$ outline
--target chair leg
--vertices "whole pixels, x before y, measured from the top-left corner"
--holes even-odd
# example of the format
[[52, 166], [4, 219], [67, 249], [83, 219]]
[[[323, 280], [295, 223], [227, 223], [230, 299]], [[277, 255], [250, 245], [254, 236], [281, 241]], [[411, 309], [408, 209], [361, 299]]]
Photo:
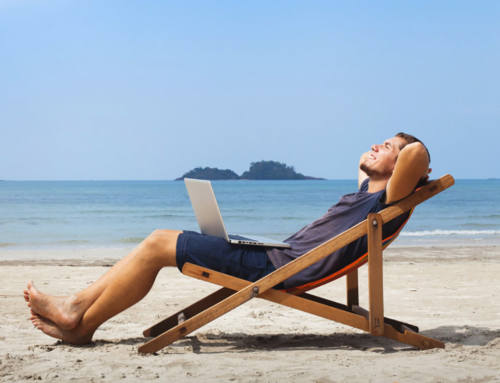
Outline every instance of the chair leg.
[[[405, 330], [409, 330], [418, 334], [419, 330], [417, 326], [390, 318], [384, 316], [384, 324], [392, 326], [396, 330], [401, 333], [404, 333]], [[359, 306], [354, 305], [351, 309], [352, 312], [363, 316], [369, 321], [369, 311]]]
[[[269, 290], [272, 286], [281, 282], [276, 276], [272, 273], [256, 282], [249, 282], [246, 286], [214, 304], [176, 325], [140, 346], [138, 351], [142, 353], [153, 353], [196, 330], [232, 310], [240, 305], [264, 292]], [[215, 275], [224, 279], [224, 274], [215, 272], [211, 270], [205, 269], [200, 273], [205, 276]], [[188, 265], [184, 264], [183, 270]], [[262, 291], [258, 290], [262, 287]]]
[[359, 305], [359, 300], [358, 277], [358, 270], [354, 269], [346, 275], [346, 279], [347, 301], [347, 306], [351, 308], [354, 306]]
[[371, 334], [380, 336], [384, 334], [384, 318], [383, 295], [383, 282], [382, 259], [382, 228], [383, 222], [380, 214], [368, 214], [367, 222], [368, 228], [368, 274], [369, 296], [369, 330]]
[[183, 321], [192, 317], [233, 294], [235, 291], [224, 287], [211, 294], [178, 312], [148, 328], [149, 329], [144, 330], [143, 335], [147, 337], [155, 337], [183, 322]]

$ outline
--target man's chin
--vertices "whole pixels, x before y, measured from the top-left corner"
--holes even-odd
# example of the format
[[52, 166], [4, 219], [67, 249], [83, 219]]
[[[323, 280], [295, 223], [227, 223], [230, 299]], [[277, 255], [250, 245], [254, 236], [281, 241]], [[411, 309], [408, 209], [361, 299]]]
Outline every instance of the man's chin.
[[369, 166], [364, 163], [360, 165], [360, 170], [361, 170], [365, 173], [370, 177], [376, 174], [375, 173]]

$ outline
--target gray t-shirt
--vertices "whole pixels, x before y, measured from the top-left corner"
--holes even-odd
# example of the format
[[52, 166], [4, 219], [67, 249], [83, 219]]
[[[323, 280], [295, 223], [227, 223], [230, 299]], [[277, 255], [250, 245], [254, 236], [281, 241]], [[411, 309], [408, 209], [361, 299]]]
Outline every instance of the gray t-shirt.
[[[346, 230], [364, 220], [369, 213], [380, 211], [387, 206], [384, 202], [385, 198], [385, 190], [374, 193], [368, 193], [368, 178], [362, 184], [358, 192], [345, 195], [320, 218], [300, 230], [288, 238], [284, 242], [289, 243], [292, 248], [284, 249], [275, 248], [267, 250], [268, 255], [274, 266], [278, 268], [302, 255], [312, 249]], [[364, 236], [284, 281], [285, 288], [289, 288], [302, 285], [309, 282], [317, 280], [332, 274], [361, 257], [367, 250], [367, 243], [366, 236]], [[408, 212], [383, 225], [383, 239], [394, 234], [408, 216]]]

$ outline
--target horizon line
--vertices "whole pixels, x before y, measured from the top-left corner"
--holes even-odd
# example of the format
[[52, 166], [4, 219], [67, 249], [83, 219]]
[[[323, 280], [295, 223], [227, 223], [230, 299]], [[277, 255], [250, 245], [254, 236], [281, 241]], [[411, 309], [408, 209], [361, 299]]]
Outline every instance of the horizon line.
[[[159, 182], [171, 181], [175, 182], [183, 180], [169, 179], [120, 179], [114, 179], [104, 178], [102, 179], [0, 179], [0, 182], [152, 182], [150, 181]], [[357, 181], [357, 178], [323, 178], [319, 179], [227, 179], [209, 180], [212, 181]], [[456, 178], [456, 180], [500, 180], [500, 177], [472, 178], [469, 177], [465, 178]], [[431, 178], [432, 181], [434, 178]]]

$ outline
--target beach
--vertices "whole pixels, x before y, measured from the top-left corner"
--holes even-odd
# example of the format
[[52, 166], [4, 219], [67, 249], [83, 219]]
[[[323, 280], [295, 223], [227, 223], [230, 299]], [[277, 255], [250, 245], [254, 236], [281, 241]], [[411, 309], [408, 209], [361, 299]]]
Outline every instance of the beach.
[[[1, 81], [0, 104], [2, 151], [0, 173], [0, 382], [242, 382], [393, 383], [412, 382], [500, 383], [500, 169], [495, 158], [500, 137], [500, 38], [500, 2], [360, 2], [338, 1], [306, 2], [56, 1], [0, 0]], [[172, 265], [191, 261], [249, 279], [260, 278], [258, 268], [272, 275], [189, 322], [192, 312], [230, 292], [215, 285], [184, 275]], [[359, 268], [359, 307], [355, 301], [350, 277], [348, 308], [345, 276], [293, 298], [268, 287], [320, 283], [365, 261], [364, 254], [370, 252], [372, 313], [369, 317], [368, 265]], [[139, 354], [146, 330], [170, 316], [178, 325], [164, 339], [177, 331], [186, 336], [151, 354]], [[212, 186], [200, 194], [187, 191], [185, 178], [206, 179]], [[179, 231], [199, 232], [207, 237], [175, 243]], [[383, 290], [380, 285], [379, 234], [383, 240]], [[424, 351], [390, 339], [401, 339], [423, 346], [445, 346]], [[194, 275], [218, 281], [232, 279], [209, 271]], [[316, 316], [271, 302], [271, 298], [322, 315]], [[100, 322], [89, 344], [74, 346], [55, 338], [85, 343]], [[290, 250], [269, 250], [278, 242], [288, 243]], [[254, 242], [267, 247], [268, 254], [254, 252]], [[222, 239], [250, 247], [233, 250]], [[387, 338], [359, 330], [384, 331]], [[323, 318], [328, 316], [356, 326], [352, 327]], [[383, 222], [369, 214], [383, 211]], [[240, 300], [246, 302], [217, 318]], [[272, 274], [274, 267], [286, 265], [286, 270]], [[199, 323], [218, 318], [191, 332]], [[379, 312], [382, 293], [384, 318]]]
[[[77, 292], [106, 272], [116, 259], [115, 251], [99, 259], [51, 259], [50, 254], [30, 260], [30, 253], [0, 263], [0, 314], [3, 322], [0, 328], [0, 381], [17, 382], [38, 380], [60, 382], [158, 381], [311, 382], [500, 382], [500, 289], [497, 282], [500, 271], [500, 247], [493, 246], [392, 247], [384, 252], [384, 307], [386, 316], [417, 325], [423, 334], [445, 342], [445, 348], [422, 351], [384, 338], [375, 337], [352, 328], [259, 299], [254, 299], [153, 355], [139, 355], [136, 349], [145, 341], [141, 332], [154, 323], [203, 297], [218, 287], [184, 276], [175, 268], [161, 270], [151, 291], [144, 300], [105, 323], [95, 333], [93, 343], [85, 346], [69, 346], [45, 335], [32, 326], [22, 292], [28, 280], [33, 279], [40, 290], [57, 295]], [[345, 301], [345, 281], [341, 279], [312, 291], [318, 295], [341, 302]], [[360, 269], [360, 305], [367, 307], [366, 266]]]

